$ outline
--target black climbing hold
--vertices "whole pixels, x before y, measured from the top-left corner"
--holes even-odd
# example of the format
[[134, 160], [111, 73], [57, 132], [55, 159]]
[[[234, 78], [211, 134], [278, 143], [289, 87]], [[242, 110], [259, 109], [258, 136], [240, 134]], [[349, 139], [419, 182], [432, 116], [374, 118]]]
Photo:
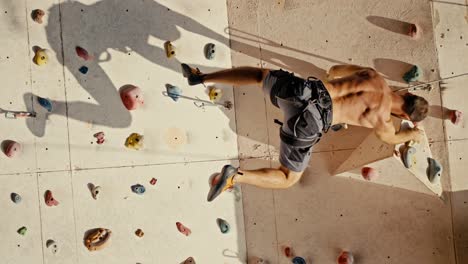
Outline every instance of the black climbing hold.
[[414, 65], [409, 71], [404, 74], [403, 79], [404, 80], [408, 83], [418, 81], [418, 80], [422, 73], [420, 68], [416, 65]]
[[15, 203], [17, 204], [21, 202], [22, 199], [20, 195], [16, 193], [11, 193], [11, 200]]
[[302, 257], [296, 257], [292, 259], [292, 263], [295, 264], [306, 264], [305, 258], [304, 260]]
[[79, 68], [79, 71], [83, 74], [87, 74], [88, 70], [88, 67], [84, 66], [83, 66]]

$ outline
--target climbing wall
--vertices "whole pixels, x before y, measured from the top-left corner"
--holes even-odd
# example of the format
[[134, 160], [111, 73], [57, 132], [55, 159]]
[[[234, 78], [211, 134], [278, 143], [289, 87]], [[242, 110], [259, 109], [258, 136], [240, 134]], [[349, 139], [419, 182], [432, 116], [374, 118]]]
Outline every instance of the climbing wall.
[[[290, 246], [294, 255], [303, 257], [310, 263], [334, 263], [341, 250], [349, 250], [355, 253], [357, 263], [455, 263], [452, 227], [452, 198], [450, 192], [452, 175], [448, 171], [447, 144], [444, 131], [450, 129], [460, 135], [464, 130], [447, 121], [435, 111], [443, 106], [452, 108], [463, 107], [459, 105], [446, 105], [437, 84], [431, 92], [420, 92], [432, 105], [430, 115], [423, 123], [431, 153], [445, 168], [441, 180], [442, 194], [440, 198], [404, 169], [401, 163], [392, 170], [391, 164], [384, 165], [386, 185], [332, 176], [332, 172], [342, 165], [370, 135], [371, 130], [353, 127], [336, 132], [330, 132], [314, 149], [310, 164], [299, 184], [288, 190], [263, 190], [253, 187], [243, 187], [246, 239], [249, 258], [261, 257], [272, 263], [290, 263], [292, 259], [285, 256], [284, 248]], [[407, 85], [401, 78], [413, 65], [418, 65], [423, 71], [421, 82], [440, 78], [433, 20], [436, 16], [432, 2], [424, 1], [324, 1], [290, 0], [266, 1], [229, 1], [229, 22], [234, 66], [246, 65], [289, 70], [303, 77], [311, 76], [324, 77], [327, 69], [332, 65], [350, 63], [374, 67], [395, 87], [403, 87]], [[273, 121], [282, 118], [281, 112], [274, 108], [260, 90], [253, 87], [235, 87], [236, 108], [241, 168], [252, 169], [266, 166], [277, 167], [279, 128]], [[460, 209], [456, 215], [460, 230], [459, 247], [465, 249], [465, 229], [462, 224], [466, 218]], [[424, 33], [418, 41], [406, 35], [409, 23], [417, 23]], [[465, 19], [458, 4], [457, 20]], [[365, 157], [373, 162], [378, 154], [370, 153]], [[444, 18], [448, 25], [454, 12]], [[456, 54], [460, 55], [467, 53], [459, 47]], [[467, 72], [455, 65], [458, 73]]]
[[[188, 63], [203, 70], [231, 68], [226, 3], [215, 1], [126, 1], [112, 0], [90, 1], [0, 1], [0, 45], [0, 75], [3, 79], [0, 122], [2, 151], [13, 141], [22, 144], [12, 159], [0, 153], [0, 207], [4, 210], [0, 217], [2, 239], [0, 254], [3, 263], [181, 263], [191, 256], [198, 263], [245, 263], [244, 217], [240, 188], [235, 189], [210, 204], [206, 200], [209, 188], [209, 178], [226, 164], [238, 165], [235, 111], [208, 103], [197, 103], [181, 98], [177, 102], [162, 94], [168, 85], [178, 86], [184, 96], [209, 101], [208, 88], [201, 85], [189, 87], [180, 70], [180, 62]], [[85, 246], [85, 236], [96, 227], [110, 229], [112, 233], [103, 249], [91, 253]], [[124, 107], [119, 92], [130, 85], [140, 88], [139, 99], [145, 102], [131, 112]], [[139, 150], [124, 147], [126, 140], [132, 132], [144, 136], [143, 147]], [[4, 110], [35, 111], [36, 118], [6, 119]], [[231, 86], [215, 86], [222, 90], [221, 102], [234, 100]], [[205, 59], [204, 48], [208, 42], [216, 45], [214, 60]], [[163, 45], [169, 40], [175, 48], [175, 56], [168, 59]], [[223, 233], [216, 222], [219, 217], [229, 223], [229, 232]], [[42, 23], [33, 20], [32, 15], [37, 8], [45, 12]], [[86, 60], [75, 51], [77, 46], [84, 48], [91, 59]], [[188, 236], [178, 231], [177, 221], [192, 231]], [[39, 103], [38, 96], [47, 99], [51, 106], [50, 112]], [[143, 194], [132, 188], [137, 183], [146, 187]], [[44, 66], [39, 52], [45, 48], [47, 58]], [[100, 191], [94, 200], [92, 192], [97, 185]], [[105, 135], [100, 140], [93, 136], [101, 131]], [[140, 228], [144, 234], [141, 238], [134, 233]], [[39, 53], [39, 61], [34, 59]]]

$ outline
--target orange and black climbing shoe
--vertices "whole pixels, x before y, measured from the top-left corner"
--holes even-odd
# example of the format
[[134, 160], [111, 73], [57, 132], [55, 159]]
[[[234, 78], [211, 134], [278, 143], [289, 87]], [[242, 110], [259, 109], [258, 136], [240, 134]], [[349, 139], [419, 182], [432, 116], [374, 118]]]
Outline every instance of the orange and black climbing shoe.
[[211, 188], [208, 194], [207, 201], [210, 202], [212, 201], [224, 191], [233, 188], [234, 184], [233, 180], [235, 175], [238, 173], [238, 169], [230, 165], [225, 165], [222, 170], [220, 174], [215, 178], [214, 184], [212, 184]]
[[189, 85], [196, 85], [201, 84], [204, 82], [203, 78], [205, 75], [201, 73], [199, 69], [197, 67], [196, 69], [192, 68], [188, 65], [184, 63], [181, 64], [182, 72], [184, 77], [187, 78]]

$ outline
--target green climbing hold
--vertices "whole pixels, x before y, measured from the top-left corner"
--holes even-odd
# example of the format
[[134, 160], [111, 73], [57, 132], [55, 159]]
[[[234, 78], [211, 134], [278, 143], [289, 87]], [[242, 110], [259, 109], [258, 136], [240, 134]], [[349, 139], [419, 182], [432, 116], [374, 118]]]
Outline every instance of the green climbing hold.
[[221, 232], [224, 234], [228, 233], [230, 229], [230, 227], [226, 220], [219, 218], [215, 221], [217, 221], [218, 227], [219, 227]]
[[416, 65], [414, 65], [410, 70], [403, 75], [403, 80], [408, 83], [418, 81], [419, 78], [422, 74], [422, 72], [420, 68]]
[[25, 236], [24, 235], [26, 234], [27, 230], [28, 229], [24, 226], [17, 230], [18, 234]]

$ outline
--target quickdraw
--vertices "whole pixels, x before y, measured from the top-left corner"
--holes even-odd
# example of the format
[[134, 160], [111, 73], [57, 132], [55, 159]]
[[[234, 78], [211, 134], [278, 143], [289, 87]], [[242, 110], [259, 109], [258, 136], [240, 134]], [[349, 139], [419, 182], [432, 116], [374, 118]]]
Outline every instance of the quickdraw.
[[94, 251], [99, 250], [105, 247], [111, 236], [111, 230], [103, 228], [98, 228], [94, 230], [86, 237], [85, 241], [85, 245], [89, 251]]

